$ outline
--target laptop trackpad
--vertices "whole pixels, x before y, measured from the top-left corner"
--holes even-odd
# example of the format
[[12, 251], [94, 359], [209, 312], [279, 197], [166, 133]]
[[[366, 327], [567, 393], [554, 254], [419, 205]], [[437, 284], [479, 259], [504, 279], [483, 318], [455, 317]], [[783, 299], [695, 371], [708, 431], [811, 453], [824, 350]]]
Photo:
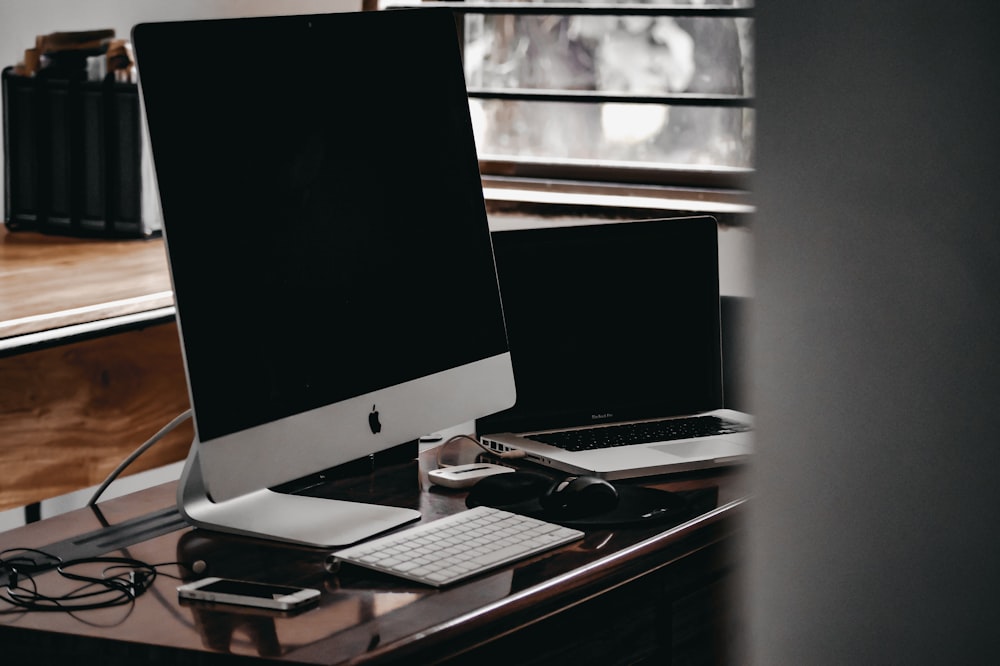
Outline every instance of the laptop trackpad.
[[699, 460], [723, 458], [748, 455], [747, 449], [739, 444], [723, 439], [708, 439], [704, 440], [661, 444], [648, 447], [683, 459], [690, 459]]

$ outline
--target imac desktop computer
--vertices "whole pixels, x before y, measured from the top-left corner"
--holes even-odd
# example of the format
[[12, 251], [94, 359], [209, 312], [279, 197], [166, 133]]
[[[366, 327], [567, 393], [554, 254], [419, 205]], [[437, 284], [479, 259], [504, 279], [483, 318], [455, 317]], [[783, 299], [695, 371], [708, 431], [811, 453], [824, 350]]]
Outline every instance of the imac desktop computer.
[[421, 517], [415, 509], [284, 494], [272, 488], [512, 406], [516, 398], [454, 15], [435, 9], [150, 23], [135, 25], [132, 35], [164, 222], [164, 234], [196, 434], [177, 491], [181, 513], [196, 526], [318, 547], [346, 545]]

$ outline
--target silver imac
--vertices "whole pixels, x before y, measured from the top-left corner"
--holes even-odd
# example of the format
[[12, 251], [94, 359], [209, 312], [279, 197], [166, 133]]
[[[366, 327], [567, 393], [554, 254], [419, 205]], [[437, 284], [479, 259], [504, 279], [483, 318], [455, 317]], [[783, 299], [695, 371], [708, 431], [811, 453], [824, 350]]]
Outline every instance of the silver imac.
[[164, 231], [196, 433], [178, 491], [179, 508], [191, 523], [207, 528], [319, 547], [347, 545], [420, 517], [416, 509], [306, 497], [275, 492], [274, 487], [512, 406], [515, 391], [454, 18], [447, 10], [399, 11], [138, 24], [132, 34], [164, 221]]

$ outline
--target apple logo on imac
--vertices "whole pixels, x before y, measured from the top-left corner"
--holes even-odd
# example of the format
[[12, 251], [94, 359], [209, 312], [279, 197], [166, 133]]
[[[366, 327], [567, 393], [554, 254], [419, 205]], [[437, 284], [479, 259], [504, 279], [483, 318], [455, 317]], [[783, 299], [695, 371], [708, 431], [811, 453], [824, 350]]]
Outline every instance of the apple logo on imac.
[[373, 405], [372, 410], [368, 415], [368, 420], [371, 431], [374, 434], [378, 434], [381, 430], [381, 425], [378, 412], [375, 405]]

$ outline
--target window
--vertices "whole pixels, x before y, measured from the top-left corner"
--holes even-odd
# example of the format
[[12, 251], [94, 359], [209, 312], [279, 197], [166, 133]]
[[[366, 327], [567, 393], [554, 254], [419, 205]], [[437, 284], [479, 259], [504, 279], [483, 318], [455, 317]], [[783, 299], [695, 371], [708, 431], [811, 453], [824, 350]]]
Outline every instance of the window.
[[[552, 192], [552, 179], [578, 183], [593, 183], [707, 188], [729, 190], [739, 189], [753, 166], [753, 74], [752, 3], [745, 0], [723, 0], [709, 4], [693, 0], [670, 3], [558, 2], [487, 2], [438, 2], [461, 13], [467, 83], [484, 181], [502, 188], [510, 187], [509, 178], [546, 179], [545, 190]], [[385, 8], [408, 0], [381, 0]], [[663, 193], [647, 191], [638, 194], [655, 196]]]

